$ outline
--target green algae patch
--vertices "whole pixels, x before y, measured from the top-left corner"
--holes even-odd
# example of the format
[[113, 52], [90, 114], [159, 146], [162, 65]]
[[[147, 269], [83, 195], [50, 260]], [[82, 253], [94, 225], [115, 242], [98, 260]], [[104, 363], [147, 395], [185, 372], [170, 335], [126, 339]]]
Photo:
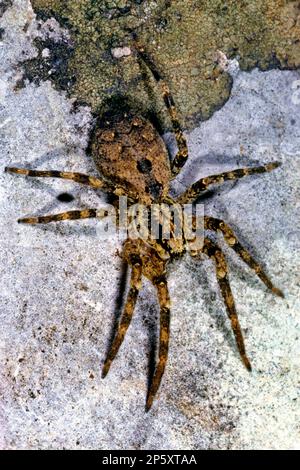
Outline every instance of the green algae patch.
[[[53, 17], [71, 32], [72, 44], [69, 55], [63, 48], [63, 67], [53, 76], [48, 76], [58, 88], [67, 89], [70, 95], [89, 105], [95, 113], [100, 113], [111, 97], [118, 95], [125, 97], [132, 106], [144, 114], [150, 113], [157, 116], [162, 127], [169, 128], [170, 124], [155, 82], [145, 68], [141, 67], [132, 48], [132, 31], [136, 34], [168, 82], [179, 110], [180, 117], [185, 126], [191, 128], [198, 122], [209, 118], [215, 110], [221, 107], [229, 97], [231, 88], [231, 77], [219, 64], [220, 52], [231, 58], [238, 58], [242, 70], [250, 70], [256, 67], [266, 70], [271, 68], [292, 69], [300, 66], [300, 2], [284, 0], [226, 0], [175, 0], [171, 1], [131, 0], [106, 1], [102, 0], [31, 0], [38, 17], [44, 20]], [[25, 64], [25, 76], [31, 79], [46, 79], [47, 71], [38, 63], [44, 60], [40, 53], [38, 58]], [[120, 58], [112, 53], [114, 48], [131, 47], [131, 54]], [[62, 47], [57, 44], [52, 46], [56, 57], [55, 48]]]

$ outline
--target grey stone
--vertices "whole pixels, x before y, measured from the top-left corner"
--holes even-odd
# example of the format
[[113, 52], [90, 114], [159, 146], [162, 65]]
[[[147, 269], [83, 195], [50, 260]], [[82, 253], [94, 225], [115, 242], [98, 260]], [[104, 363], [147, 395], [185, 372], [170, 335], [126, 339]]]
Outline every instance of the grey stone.
[[[283, 166], [270, 174], [247, 178], [215, 188], [215, 196], [204, 201], [206, 212], [226, 220], [286, 295], [284, 300], [272, 296], [257, 278], [222, 242], [230, 267], [230, 277], [253, 371], [248, 374], [240, 361], [225, 310], [218, 291], [214, 270], [210, 261], [197, 262], [186, 256], [169, 267], [169, 283], [172, 299], [172, 333], [168, 365], [158, 397], [148, 415], [144, 410], [150, 355], [157, 333], [158, 310], [154, 289], [145, 281], [132, 324], [107, 379], [101, 380], [100, 371], [111, 336], [122, 273], [118, 251], [122, 244], [116, 235], [105, 241], [98, 239], [96, 220], [59, 223], [46, 226], [21, 226], [16, 221], [21, 215], [54, 213], [75, 208], [101, 207], [106, 204], [105, 196], [67, 181], [27, 179], [2, 173], [6, 165], [85, 172], [96, 175], [95, 166], [85, 152], [93, 119], [86, 106], [72, 112], [72, 101], [53, 89], [48, 81], [38, 86], [29, 83], [22, 90], [14, 90], [20, 75], [19, 61], [36, 53], [32, 43], [36, 28], [29, 2], [19, 0], [3, 15], [0, 26], [6, 30], [0, 45], [0, 149], [1, 161], [0, 209], [1, 239], [0, 246], [1, 384], [0, 439], [2, 449], [53, 449], [72, 448], [95, 449], [300, 449], [299, 428], [299, 205], [300, 107], [296, 85], [300, 72], [279, 71], [242, 73], [233, 63], [234, 83], [230, 100], [213, 117], [188, 135], [190, 160], [173, 185], [173, 193], [179, 193], [199, 177], [239, 167], [280, 160]], [[76, 199], [68, 204], [55, 199], [61, 192], [70, 192]], [[22, 29], [28, 20], [30, 24], [26, 32]], [[172, 148], [172, 139], [165, 137]]]

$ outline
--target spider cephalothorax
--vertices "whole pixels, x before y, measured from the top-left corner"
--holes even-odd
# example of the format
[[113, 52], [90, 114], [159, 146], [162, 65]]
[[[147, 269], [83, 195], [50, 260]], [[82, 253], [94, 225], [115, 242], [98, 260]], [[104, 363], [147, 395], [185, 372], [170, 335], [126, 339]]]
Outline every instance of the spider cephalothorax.
[[[161, 91], [172, 122], [179, 150], [171, 164], [164, 142], [150, 121], [140, 116], [133, 115], [128, 111], [120, 110], [116, 113], [109, 113], [100, 120], [93, 134], [90, 147], [93, 158], [102, 176], [96, 177], [75, 173], [56, 171], [45, 171], [8, 167], [5, 171], [35, 177], [55, 177], [67, 179], [104, 191], [115, 196], [127, 196], [130, 204], [140, 203], [148, 207], [158, 203], [168, 206], [192, 203], [212, 185], [254, 174], [262, 173], [273, 170], [280, 165], [276, 162], [252, 168], [239, 169], [203, 178], [193, 184], [174, 201], [168, 193], [170, 180], [178, 174], [188, 158], [187, 144], [178, 120], [174, 103], [168, 87], [152, 61], [145, 53], [142, 47], [136, 45], [137, 57], [149, 68]], [[124, 243], [122, 257], [131, 268], [130, 286], [125, 305], [114, 338], [103, 366], [103, 378], [107, 374], [124, 338], [132, 317], [143, 277], [147, 277], [156, 288], [160, 307], [160, 334], [158, 359], [147, 397], [146, 409], [149, 410], [159, 387], [167, 359], [170, 330], [170, 301], [167, 284], [166, 269], [169, 262], [183, 254], [186, 249], [186, 241], [184, 237], [178, 240], [174, 235], [173, 227], [171, 222], [170, 238], [166, 239], [162, 236], [155, 238], [128, 238]], [[229, 282], [226, 259], [220, 247], [209, 238], [209, 232], [221, 232], [226, 242], [259, 277], [273, 293], [282, 297], [282, 292], [274, 286], [257, 262], [252, 257], [240, 244], [230, 227], [220, 219], [203, 216], [204, 238], [200, 248], [190, 250], [191, 255], [196, 256], [203, 253], [214, 261], [218, 282], [236, 340], [238, 350], [247, 369], [251, 370], [250, 362], [246, 354], [243, 338]], [[97, 209], [87, 209], [79, 211], [71, 211], [59, 214], [19, 219], [21, 223], [33, 224], [76, 219], [103, 217]], [[193, 224], [197, 222], [194, 217]], [[160, 218], [158, 224], [163, 222]], [[160, 217], [164, 218], [164, 212]]]

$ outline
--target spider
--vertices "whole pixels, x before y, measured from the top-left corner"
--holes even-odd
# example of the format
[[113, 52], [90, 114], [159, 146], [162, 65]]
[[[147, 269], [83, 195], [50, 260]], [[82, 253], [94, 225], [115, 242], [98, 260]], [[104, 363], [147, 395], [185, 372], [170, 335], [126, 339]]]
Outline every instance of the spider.
[[[115, 197], [128, 196], [131, 205], [136, 202], [149, 206], [155, 203], [161, 203], [169, 205], [194, 203], [200, 195], [213, 185], [255, 174], [259, 174], [271, 171], [279, 166], [278, 162], [265, 164], [261, 166], [235, 170], [205, 177], [194, 183], [175, 200], [169, 194], [169, 184], [179, 173], [188, 159], [188, 151], [186, 139], [178, 119], [175, 104], [168, 85], [153, 61], [147, 54], [142, 46], [136, 43], [134, 49], [140, 64], [149, 70], [161, 92], [170, 117], [178, 148], [178, 152], [171, 163], [165, 144], [153, 124], [146, 118], [120, 109], [109, 112], [100, 119], [91, 138], [91, 154], [102, 177], [95, 177], [80, 173], [56, 171], [44, 171], [11, 167], [4, 168], [6, 172], [32, 177], [47, 177], [68, 179], [108, 193]], [[143, 276], [149, 279], [155, 286], [160, 307], [160, 327], [158, 357], [146, 398], [146, 411], [150, 410], [160, 385], [167, 361], [170, 332], [170, 299], [167, 282], [167, 266], [169, 262], [181, 256], [187, 251], [186, 240], [178, 242], [171, 236], [170, 240], [159, 239], [154, 242], [140, 238], [134, 239], [128, 237], [124, 243], [121, 256], [131, 268], [130, 286], [125, 304], [112, 342], [103, 365], [102, 378], [106, 376], [119, 350], [131, 321], [142, 282]], [[241, 360], [250, 372], [251, 365], [246, 353], [244, 342], [229, 281], [227, 263], [222, 249], [209, 238], [209, 232], [221, 232], [226, 242], [257, 275], [261, 280], [274, 294], [283, 297], [283, 293], [276, 288], [260, 266], [238, 240], [233, 231], [223, 220], [208, 216], [204, 216], [205, 237], [201, 248], [190, 253], [194, 256], [204, 254], [214, 261], [217, 279], [234, 335]], [[102, 217], [96, 208], [82, 210], [75, 210], [53, 215], [21, 218], [17, 222], [25, 224], [46, 224], [50, 222]]]

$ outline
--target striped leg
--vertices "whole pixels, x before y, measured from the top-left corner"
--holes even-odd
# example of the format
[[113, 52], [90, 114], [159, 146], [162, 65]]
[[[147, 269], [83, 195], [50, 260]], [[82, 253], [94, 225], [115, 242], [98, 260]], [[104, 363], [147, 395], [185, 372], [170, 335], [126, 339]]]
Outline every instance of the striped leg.
[[121, 195], [126, 194], [122, 188], [116, 187], [105, 181], [99, 178], [81, 173], [73, 172], [64, 172], [53, 170], [46, 171], [38, 170], [24, 169], [12, 167], [6, 167], [5, 172], [13, 174], [17, 174], [32, 177], [47, 177], [64, 179], [71, 180], [78, 183], [91, 187], [95, 189], [99, 189], [106, 192], [110, 192], [117, 195]]
[[190, 203], [200, 196], [202, 192], [206, 191], [211, 185], [215, 184], [219, 184], [224, 182], [228, 180], [233, 180], [243, 178], [243, 177], [255, 174], [260, 174], [271, 171], [279, 167], [282, 164], [278, 162], [274, 162], [257, 167], [241, 169], [237, 169], [232, 171], [222, 173], [218, 175], [214, 175], [203, 178], [193, 184], [178, 198], [176, 202], [183, 204]]
[[98, 178], [84, 174], [80, 173], [68, 172], [63, 172], [55, 170], [43, 171], [40, 170], [24, 169], [12, 167], [6, 167], [4, 171], [13, 174], [17, 174], [32, 177], [44, 177], [59, 178], [71, 180], [97, 189], [102, 189], [107, 183]]
[[140, 57], [148, 67], [152, 73], [154, 78], [161, 86], [162, 93], [165, 104], [170, 116], [174, 133], [175, 133], [176, 140], [178, 148], [178, 151], [172, 163], [171, 168], [173, 177], [176, 177], [186, 162], [188, 158], [188, 149], [186, 139], [179, 121], [174, 100], [167, 84], [163, 79], [161, 75], [156, 66], [152, 60], [145, 52], [143, 47], [141, 47], [136, 41], [135, 45]]
[[211, 217], [206, 217], [204, 223], [205, 229], [209, 230], [218, 231], [222, 232], [224, 238], [227, 243], [241, 258], [249, 267], [255, 271], [257, 275], [261, 280], [272, 292], [280, 297], [284, 298], [284, 295], [280, 289], [276, 288], [260, 266], [243, 246], [239, 242], [231, 228], [226, 224], [222, 220]]
[[168, 351], [170, 331], [170, 299], [166, 280], [164, 276], [157, 281], [156, 285], [160, 307], [160, 333], [159, 356], [155, 371], [151, 383], [148, 393], [147, 397], [146, 406], [146, 411], [149, 411], [151, 407], [156, 394], [159, 388], [164, 371], [167, 360], [168, 355]]
[[246, 353], [243, 337], [238, 318], [228, 276], [228, 269], [225, 257], [223, 253], [219, 247], [207, 238], [204, 241], [203, 252], [215, 261], [216, 269], [217, 279], [230, 321], [235, 336], [236, 342], [239, 352], [244, 364], [249, 371], [251, 371], [251, 365]]
[[108, 215], [108, 211], [103, 210], [91, 209], [87, 209], [83, 210], [77, 210], [65, 212], [53, 215], [49, 215], [36, 217], [31, 217], [18, 219], [18, 223], [29, 224], [46, 224], [52, 222], [71, 220], [83, 219], [90, 218], [103, 218]]
[[104, 363], [102, 371], [102, 379], [106, 376], [110, 368], [112, 362], [116, 356], [121, 345], [124, 339], [126, 333], [131, 321], [134, 311], [139, 291], [141, 287], [142, 271], [142, 264], [140, 259], [137, 256], [132, 267], [129, 293], [128, 294], [125, 307], [120, 319], [117, 331], [112, 344], [109, 351]]
[[162, 82], [162, 92], [165, 104], [169, 112], [171, 118], [172, 124], [176, 139], [178, 150], [173, 160], [171, 165], [172, 177], [175, 178], [179, 173], [185, 164], [188, 158], [188, 148], [186, 139], [183, 133], [182, 128], [178, 119], [175, 103], [168, 86], [165, 82]]

